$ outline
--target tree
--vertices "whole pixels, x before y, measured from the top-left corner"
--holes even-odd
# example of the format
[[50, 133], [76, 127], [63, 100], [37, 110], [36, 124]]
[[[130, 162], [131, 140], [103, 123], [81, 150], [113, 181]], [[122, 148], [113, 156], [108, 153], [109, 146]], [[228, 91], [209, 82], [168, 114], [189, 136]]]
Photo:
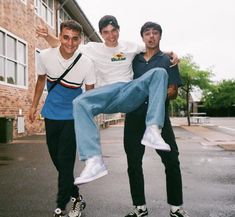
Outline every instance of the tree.
[[193, 62], [193, 60], [192, 56], [188, 54], [182, 58], [179, 65], [180, 73], [183, 83], [183, 87], [181, 88], [185, 91], [186, 107], [186, 112], [188, 124], [190, 127], [190, 118], [189, 103], [190, 91], [192, 91], [193, 87], [198, 87], [203, 90], [204, 89], [209, 89], [211, 84], [210, 78], [212, 74], [210, 70], [201, 70], [197, 64]]
[[235, 80], [224, 80], [219, 83], [211, 86], [211, 89], [206, 92], [205, 91], [204, 101], [203, 99], [205, 107], [215, 109], [223, 109], [227, 110], [227, 116], [230, 116], [230, 108], [231, 110], [232, 106], [235, 106]]
[[170, 113], [172, 117], [175, 116], [179, 115], [181, 116], [185, 116], [185, 115], [184, 111], [185, 113], [186, 104], [185, 91], [184, 91], [180, 88], [179, 87], [178, 93], [178, 97], [174, 100], [170, 100], [170, 105], [172, 105], [168, 108], [170, 108]]

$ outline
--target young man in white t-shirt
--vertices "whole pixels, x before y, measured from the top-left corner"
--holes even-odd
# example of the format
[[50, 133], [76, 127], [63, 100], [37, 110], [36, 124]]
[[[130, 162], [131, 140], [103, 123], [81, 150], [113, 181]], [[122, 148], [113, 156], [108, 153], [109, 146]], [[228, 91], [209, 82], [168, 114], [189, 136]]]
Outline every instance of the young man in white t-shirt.
[[[83, 92], [81, 88], [84, 83], [86, 90], [93, 89], [96, 80], [95, 76], [94, 65], [92, 61], [83, 54], [78, 61], [63, 79], [54, 86], [54, 88], [49, 91], [42, 110], [42, 114], [45, 119], [46, 133], [47, 144], [51, 158], [58, 172], [58, 183], [57, 206], [54, 212], [54, 217], [67, 216], [65, 212], [66, 206], [72, 196], [72, 208], [68, 215], [70, 217], [80, 217], [82, 209], [85, 207], [85, 202], [79, 194], [79, 189], [74, 183], [74, 175], [73, 175], [76, 152], [76, 141], [74, 127], [72, 101]], [[61, 23], [60, 40], [60, 47], [42, 50], [39, 55], [37, 72], [38, 76], [35, 92], [31, 108], [29, 112], [29, 117], [32, 123], [35, 120], [37, 107], [45, 86], [46, 79], [48, 91], [52, 87], [55, 82], [74, 61], [79, 54], [78, 47], [81, 42], [82, 29], [81, 25], [74, 21], [71, 20]]]
[[[167, 93], [168, 76], [166, 70], [159, 68], [155, 68], [146, 73], [140, 78], [133, 81], [132, 61], [136, 54], [143, 50], [137, 45], [130, 42], [118, 41], [119, 35], [119, 26], [115, 16], [107, 15], [100, 19], [99, 24], [100, 33], [105, 43], [90, 42], [87, 44], [79, 47], [82, 53], [90, 58], [94, 62], [97, 78], [97, 83], [99, 87], [76, 98], [73, 102], [76, 138], [79, 151], [80, 160], [85, 161], [86, 165], [80, 176], [75, 179], [75, 184], [83, 184], [92, 181], [105, 175], [108, 173], [103, 161], [101, 148], [99, 131], [93, 119], [93, 117], [101, 113], [112, 113], [121, 112], [126, 113], [132, 111], [144, 102], [145, 98], [149, 97], [148, 113], [146, 119], [147, 128], [141, 143], [159, 150], [170, 151], [170, 147], [162, 138], [160, 134], [164, 122], [165, 108], [165, 101]], [[46, 33], [44, 37], [52, 46], [58, 44], [54, 38]], [[39, 29], [39, 35], [43, 36], [43, 32]]]

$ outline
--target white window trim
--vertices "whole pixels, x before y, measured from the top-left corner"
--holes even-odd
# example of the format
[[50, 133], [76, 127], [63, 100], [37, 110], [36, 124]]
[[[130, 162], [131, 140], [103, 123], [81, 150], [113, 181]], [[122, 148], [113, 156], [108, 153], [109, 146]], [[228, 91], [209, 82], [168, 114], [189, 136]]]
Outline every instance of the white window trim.
[[[53, 4], [53, 9], [51, 9], [52, 11], [52, 24], [50, 23], [48, 23], [48, 21], [44, 19], [40, 13], [36, 12], [36, 10], [34, 10], [34, 13], [38, 16], [46, 23], [52, 28], [54, 29], [55, 23], [54, 25], [55, 21], [54, 22], [55, 9], [54, 8], [55, 2], [56, 1], [52, 0]], [[34, 0], [34, 8], [38, 8], [36, 6], [36, 2], [37, 0]], [[41, 2], [39, 3], [42, 4], [42, 0], [38, 0]]]
[[[26, 75], [25, 76], [26, 84], [25, 86], [14, 84], [7, 83], [6, 81], [0, 81], [0, 84], [3, 85], [9, 86], [17, 88], [28, 89], [28, 45], [27, 41], [24, 40], [20, 38], [14, 34], [5, 29], [1, 27], [0, 26], [0, 30], [5, 33], [5, 36], [8, 35], [11, 37], [12, 37], [18, 41], [19, 41], [25, 44], [26, 48], [25, 53], [26, 56], [25, 57], [26, 59], [25, 60], [26, 72], [25, 70]], [[22, 65], [22, 63], [20, 63], [17, 61], [5, 56], [6, 55], [0, 55], [2, 57], [6, 59], [7, 60], [11, 60], [18, 63]], [[6, 46], [6, 43], [3, 45]], [[6, 47], [5, 50], [7, 49]]]
[[60, 8], [57, 12], [57, 22], [58, 36], [60, 32], [60, 22], [63, 22], [65, 20], [61, 20], [60, 15], [60, 10], [64, 10], [63, 11], [71, 20], [72, 18], [65, 9], [64, 7]]

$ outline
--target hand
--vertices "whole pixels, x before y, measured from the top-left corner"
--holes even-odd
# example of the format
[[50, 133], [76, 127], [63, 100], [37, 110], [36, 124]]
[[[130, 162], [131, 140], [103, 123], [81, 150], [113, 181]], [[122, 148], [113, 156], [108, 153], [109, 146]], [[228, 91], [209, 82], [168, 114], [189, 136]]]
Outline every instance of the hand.
[[36, 37], [41, 37], [46, 38], [48, 35], [48, 30], [47, 26], [41, 24], [37, 26], [36, 29]]
[[172, 67], [176, 65], [180, 62], [180, 59], [179, 59], [177, 54], [173, 52], [170, 52], [170, 60], [172, 64], [170, 67]]
[[167, 92], [168, 97], [170, 100], [175, 99], [176, 99], [178, 92], [178, 86], [176, 85], [169, 85]]
[[36, 110], [37, 112], [36, 108], [32, 107], [31, 108], [29, 112], [29, 117], [30, 123], [33, 123], [36, 118]]

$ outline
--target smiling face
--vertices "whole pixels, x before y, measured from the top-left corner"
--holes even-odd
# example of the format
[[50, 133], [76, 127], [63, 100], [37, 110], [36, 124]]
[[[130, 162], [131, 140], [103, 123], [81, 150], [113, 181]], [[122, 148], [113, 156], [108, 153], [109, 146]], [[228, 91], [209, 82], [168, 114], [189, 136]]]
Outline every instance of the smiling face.
[[66, 59], [68, 59], [73, 56], [74, 52], [76, 51], [78, 47], [81, 42], [81, 36], [79, 32], [75, 30], [70, 29], [66, 27], [64, 28], [63, 28], [60, 34], [60, 40], [61, 44], [60, 49], [61, 55]]
[[114, 27], [114, 26], [110, 24], [108, 25], [102, 29], [100, 33], [101, 33], [101, 35], [105, 42], [105, 45], [109, 47], [116, 47], [118, 44], [119, 33], [119, 29]]
[[142, 36], [143, 42], [144, 42], [147, 49], [154, 49], [159, 48], [159, 44], [161, 39], [161, 33], [157, 30], [153, 28], [150, 28], [145, 31], [144, 31]]

